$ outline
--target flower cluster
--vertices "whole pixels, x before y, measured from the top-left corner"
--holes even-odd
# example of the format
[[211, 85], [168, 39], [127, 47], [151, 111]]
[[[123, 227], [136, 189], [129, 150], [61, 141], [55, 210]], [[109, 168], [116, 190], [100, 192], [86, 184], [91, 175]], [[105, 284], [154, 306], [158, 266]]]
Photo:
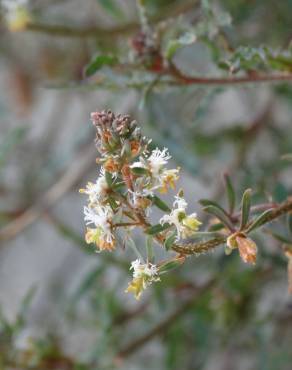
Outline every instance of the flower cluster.
[[31, 19], [30, 11], [29, 13], [28, 8], [28, 0], [2, 0], [1, 5], [4, 12], [4, 17], [7, 24], [8, 29], [13, 32], [20, 31], [24, 29]]
[[[94, 244], [98, 251], [113, 251], [118, 245], [117, 241], [122, 240], [122, 245], [132, 246], [139, 258], [132, 263], [130, 268], [133, 272], [133, 278], [125, 292], [133, 292], [138, 300], [143, 291], [154, 282], [159, 281], [162, 274], [184, 262], [184, 251], [183, 247], [193, 239], [209, 237], [212, 232], [198, 231], [201, 225], [195, 213], [187, 213], [188, 206], [181, 189], [176, 196], [171, 208], [159, 197], [163, 194], [174, 188], [179, 176], [179, 168], [168, 169], [168, 163], [171, 158], [167, 148], [159, 149], [152, 146], [151, 141], [142, 135], [136, 121], [131, 119], [128, 115], [116, 115], [110, 111], [92, 112], [91, 118], [96, 130], [96, 146], [100, 155], [97, 161], [101, 166], [99, 176], [95, 182], [89, 182], [85, 188], [79, 191], [88, 196], [88, 203], [84, 208], [84, 218], [87, 228], [85, 235], [85, 239], [88, 244]], [[257, 246], [247, 235], [254, 226], [253, 222], [248, 221], [250, 189], [243, 194], [241, 224], [237, 231], [234, 220], [228, 212], [217, 206], [215, 202], [211, 202], [211, 209], [216, 220], [222, 222], [224, 235], [220, 235], [219, 241], [226, 239], [226, 231], [231, 234], [227, 237], [226, 253], [229, 254], [234, 249], [238, 249], [241, 258], [244, 262], [252, 264], [256, 263]], [[145, 245], [146, 263], [144, 263], [143, 252], [138, 250], [131, 238], [133, 228], [141, 228], [148, 237]], [[152, 244], [149, 250], [149, 238], [170, 254], [169, 258], [161, 262], [155, 263], [155, 252]], [[157, 207], [163, 214], [160, 218], [158, 223], [153, 225], [149, 217], [153, 207]], [[208, 239], [204, 250], [199, 242], [200, 249], [194, 249], [194, 254], [208, 249]], [[173, 257], [174, 250], [180, 253]], [[254, 223], [259, 225], [261, 220]]]
[[179, 196], [175, 196], [176, 199], [173, 204], [173, 209], [170, 214], [166, 214], [160, 219], [160, 223], [162, 224], [168, 223], [174, 225], [177, 233], [176, 240], [178, 240], [182, 238], [186, 238], [190, 236], [196, 232], [201, 224], [201, 222], [197, 218], [196, 212], [189, 215], [186, 214], [187, 203], [183, 197]]
[[149, 263], [145, 264], [141, 264], [141, 261], [138, 259], [131, 263], [130, 270], [133, 270], [133, 278], [132, 282], [130, 282], [126, 292], [133, 292], [136, 298], [139, 299], [141, 295], [143, 290], [147, 288], [152, 282], [156, 282], [160, 280], [158, 268], [156, 265]]
[[[87, 228], [85, 236], [86, 243], [94, 243], [98, 251], [113, 251], [117, 245], [117, 232], [122, 229], [125, 234], [124, 240], [126, 241], [130, 231], [135, 227], [140, 227], [147, 233], [150, 228], [162, 228], [153, 234], [154, 240], [163, 247], [169, 232], [175, 232], [176, 240], [187, 237], [196, 232], [200, 224], [195, 214], [187, 215], [186, 210], [187, 204], [182, 196], [177, 196], [172, 210], [159, 198], [158, 194], [163, 194], [175, 188], [175, 184], [179, 177], [179, 168], [170, 169], [166, 167], [171, 157], [166, 147], [162, 150], [155, 148], [150, 151], [151, 141], [142, 135], [137, 123], [127, 115], [116, 115], [110, 111], [92, 112], [91, 118], [96, 130], [96, 146], [100, 155], [97, 161], [101, 166], [100, 174], [95, 182], [89, 182], [85, 188], [79, 191], [88, 196], [88, 204], [84, 208], [84, 217]], [[160, 280], [158, 266], [153, 263], [142, 264], [139, 259], [132, 263], [131, 268], [134, 272], [133, 279], [126, 292], [133, 292], [138, 299], [143, 290], [152, 283]], [[154, 205], [164, 212], [159, 224], [152, 226], [148, 219], [150, 211]], [[175, 265], [172, 254], [171, 259], [171, 266]]]

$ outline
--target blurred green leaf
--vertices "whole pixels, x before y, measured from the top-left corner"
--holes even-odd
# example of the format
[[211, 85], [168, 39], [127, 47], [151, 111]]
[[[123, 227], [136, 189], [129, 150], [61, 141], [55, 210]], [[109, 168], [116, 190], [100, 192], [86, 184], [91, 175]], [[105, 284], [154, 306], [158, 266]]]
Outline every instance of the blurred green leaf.
[[114, 0], [97, 0], [97, 1], [103, 8], [105, 10], [112, 16], [116, 18], [124, 18], [124, 15], [121, 9], [116, 3]]
[[88, 293], [91, 288], [93, 287], [97, 280], [102, 274], [104, 272], [106, 265], [101, 265], [103, 266], [98, 266], [93, 269], [94, 270], [89, 271], [83, 279], [81, 283], [73, 295], [71, 301], [74, 303], [79, 301], [81, 297]]
[[159, 266], [159, 274], [167, 273], [169, 271], [178, 267], [184, 263], [185, 259], [184, 257], [180, 257], [172, 260], [167, 261]]
[[93, 75], [104, 66], [109, 66], [111, 67], [117, 65], [119, 61], [117, 57], [112, 55], [96, 55], [85, 68], [85, 77], [89, 77]]

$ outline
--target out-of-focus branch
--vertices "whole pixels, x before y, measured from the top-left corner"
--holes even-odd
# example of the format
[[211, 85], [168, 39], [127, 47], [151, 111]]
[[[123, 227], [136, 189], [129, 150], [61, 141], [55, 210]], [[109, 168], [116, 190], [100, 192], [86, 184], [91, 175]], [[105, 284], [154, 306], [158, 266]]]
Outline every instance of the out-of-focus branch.
[[6, 241], [14, 237], [38, 219], [43, 213], [49, 209], [64, 195], [75, 185], [90, 168], [94, 162], [96, 155], [96, 150], [94, 146], [91, 146], [77, 156], [77, 158], [56, 183], [43, 195], [39, 201], [28, 209], [20, 216], [1, 229], [0, 230], [0, 241]]
[[165, 333], [170, 326], [175, 322], [192, 307], [195, 303], [196, 299], [200, 293], [207, 290], [213, 286], [216, 281], [212, 279], [203, 285], [197, 288], [192, 296], [180, 305], [180, 307], [163, 320], [156, 326], [143, 335], [142, 335], [119, 351], [116, 357], [117, 363], [128, 357], [132, 354], [138, 350], [155, 337]]
[[267, 74], [259, 73], [254, 73], [251, 75], [238, 76], [216, 77], [193, 77], [184, 75], [177, 67], [172, 64], [170, 68], [164, 72], [174, 77], [177, 79], [177, 85], [230, 85], [252, 83], [275, 82], [292, 82], [292, 73], [271, 73]]
[[[29, 31], [45, 34], [52, 36], [59, 37], [84, 38], [88, 37], [99, 38], [113, 38], [123, 36], [137, 32], [140, 28], [140, 24], [137, 22], [129, 23], [125, 25], [118, 26], [109, 29], [95, 26], [84, 28], [79, 28], [68, 26], [58, 25], [54, 25], [38, 22], [31, 22], [26, 25], [26, 30]], [[178, 1], [177, 4], [167, 8], [162, 13], [150, 18], [150, 23], [154, 24], [190, 11], [198, 2], [198, 0], [189, 0], [184, 2]]]

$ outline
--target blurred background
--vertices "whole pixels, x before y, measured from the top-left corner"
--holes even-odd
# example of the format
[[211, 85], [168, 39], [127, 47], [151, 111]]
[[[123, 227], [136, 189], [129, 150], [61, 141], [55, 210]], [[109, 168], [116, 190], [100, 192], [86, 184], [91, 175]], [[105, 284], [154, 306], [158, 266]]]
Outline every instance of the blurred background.
[[[254, 189], [254, 200], [282, 202], [292, 191], [291, 163], [281, 161], [281, 155], [292, 152], [292, 86], [288, 83], [277, 83], [222, 85], [176, 85], [158, 78], [154, 68], [139, 68], [139, 62], [147, 66], [137, 40], [141, 36], [136, 2], [129, 0], [35, 0], [19, 2], [22, 12], [18, 13], [18, 25], [25, 21], [25, 28], [19, 30], [12, 21], [15, 1], [1, 3], [0, 46], [0, 274], [0, 369], [186, 369], [223, 370], [242, 369], [289, 370], [292, 362], [292, 300], [287, 292], [286, 259], [279, 247], [279, 241], [257, 234], [259, 256], [257, 266], [251, 267], [242, 264], [237, 254], [227, 258], [222, 247], [211, 254], [189, 258], [185, 264], [149, 289], [139, 302], [124, 293], [131, 275], [129, 269], [134, 253], [119, 248], [115, 253], [96, 254], [93, 248], [84, 242], [83, 196], [78, 193], [79, 188], [96, 179], [99, 171], [95, 161], [97, 154], [94, 143], [95, 134], [89, 118], [92, 111], [110, 109], [116, 113], [130, 113], [140, 124], [144, 133], [160, 148], [168, 147], [174, 164], [183, 168], [178, 188], [183, 187], [191, 210], [203, 217], [198, 204], [199, 199], [209, 197], [226, 204], [221, 173], [229, 172], [239, 196], [246, 187]], [[161, 35], [163, 51], [172, 54], [168, 44], [179, 42], [172, 59], [187, 75], [222, 76], [220, 61], [240, 46], [250, 47], [246, 52], [233, 60], [233, 67], [250, 71], [270, 68], [257, 58], [263, 44], [277, 50], [288, 50], [290, 46], [292, 1], [254, 0], [191, 1], [185, 0], [146, 0], [149, 22]], [[96, 55], [118, 56], [124, 65], [112, 68], [113, 61], [96, 66]], [[191, 42], [178, 38], [184, 31], [193, 32]], [[286, 71], [292, 70], [292, 58], [287, 58]], [[273, 226], [281, 233], [281, 224]]]

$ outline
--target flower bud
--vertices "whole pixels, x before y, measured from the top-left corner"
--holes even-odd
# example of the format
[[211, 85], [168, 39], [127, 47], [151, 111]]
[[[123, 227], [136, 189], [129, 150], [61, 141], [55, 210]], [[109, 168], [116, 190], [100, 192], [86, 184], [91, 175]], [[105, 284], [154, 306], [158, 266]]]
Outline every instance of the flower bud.
[[256, 262], [257, 251], [257, 247], [254, 241], [249, 238], [239, 235], [235, 237], [238, 247], [240, 255], [240, 256], [245, 263], [255, 264]]

